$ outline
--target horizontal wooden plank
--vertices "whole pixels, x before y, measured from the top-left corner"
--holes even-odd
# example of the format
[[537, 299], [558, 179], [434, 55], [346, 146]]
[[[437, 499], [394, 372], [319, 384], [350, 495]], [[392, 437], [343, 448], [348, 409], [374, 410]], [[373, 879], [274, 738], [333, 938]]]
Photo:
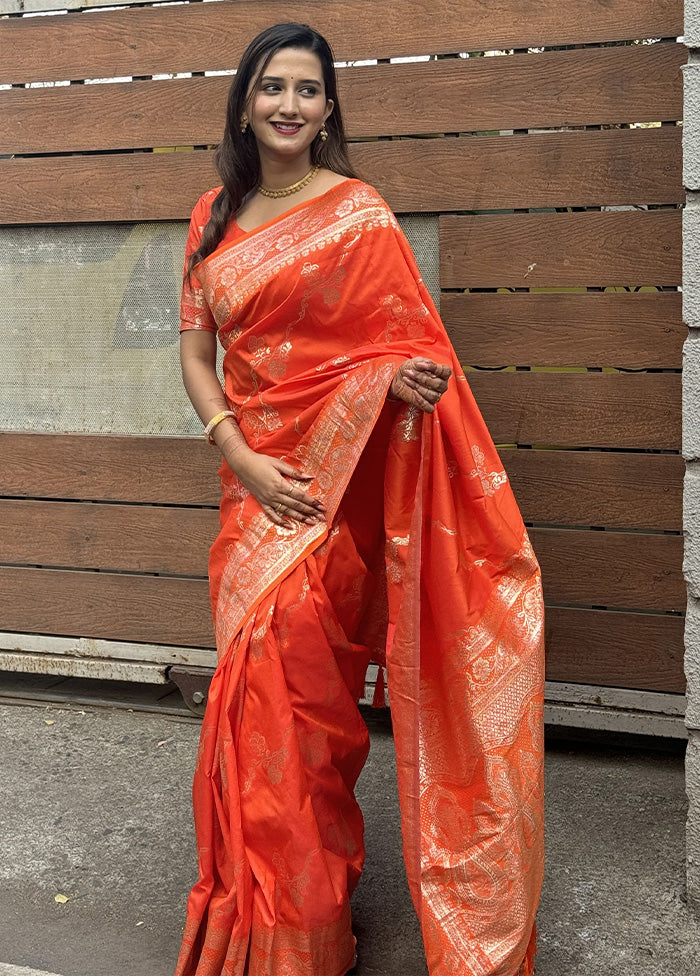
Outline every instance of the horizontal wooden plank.
[[[57, 568], [76, 568], [207, 577], [208, 549], [219, 531], [218, 515], [215, 510], [110, 504], [0, 499], [0, 524], [4, 525], [0, 542], [0, 563]], [[668, 464], [653, 464], [668, 458], [651, 457], [651, 478], [645, 469], [644, 456], [570, 454], [570, 452], [504, 452], [505, 463], [527, 521], [646, 527], [644, 520], [666, 528], [671, 520], [665, 495], [670, 495], [680, 510], [682, 479], [671, 485], [658, 483]], [[534, 465], [517, 461], [524, 454], [539, 460], [539, 478], [532, 474]], [[622, 483], [625, 457], [631, 457], [626, 483]], [[594, 459], [593, 471], [584, 464], [587, 457]], [[641, 485], [633, 483], [634, 474], [640, 472]], [[660, 510], [650, 507], [654, 500], [664, 507]], [[634, 508], [638, 501], [646, 503], [645, 509]], [[669, 458], [680, 463], [675, 467], [682, 469], [682, 458]], [[545, 463], [548, 455], [554, 455], [553, 462]], [[678, 517], [672, 527], [680, 528]], [[584, 511], [589, 520], [581, 522]]]
[[[323, 3], [290, 4], [284, 0], [238, 0], [225, 2], [103, 12], [86, 17], [74, 13], [48, 22], [38, 19], [13, 19], [0, 21], [0, 47], [3, 51], [0, 84], [227, 69], [235, 68], [238, 56], [258, 31], [272, 24], [291, 19], [312, 24], [332, 42], [336, 59], [352, 60], [632, 39], [644, 37], [675, 37], [683, 31], [682, 3], [678, 0], [657, 0], [653, 3], [619, 0], [601, 6], [598, 0], [581, 0], [574, 8], [551, 0], [533, 5], [526, 0], [512, 0], [504, 6], [486, 6], [476, 0], [433, 0], [428, 8], [422, 0], [395, 0], [390, 4], [378, 4], [372, 0], [327, 0]], [[17, 0], [1, 0], [0, 11], [18, 9]], [[33, 9], [32, 0], [23, 0], [21, 10]], [[80, 4], [64, 2], [63, 7], [88, 6], [83, 0]]]
[[683, 668], [683, 645], [684, 621], [682, 617], [669, 615], [615, 612], [548, 607], [545, 616], [546, 648], [546, 667], [548, 680], [678, 693], [685, 692], [685, 678]]
[[[395, 212], [433, 212], [511, 208], [684, 203], [681, 169], [681, 127], [665, 127], [652, 129], [585, 131], [510, 136], [413, 139], [350, 144], [351, 156], [362, 178], [377, 187]], [[172, 152], [0, 159], [0, 224], [179, 219], [188, 218], [194, 202], [205, 189], [218, 183], [212, 151]], [[522, 181], [521, 172], [529, 172], [528, 180]]]
[[[339, 85], [348, 134], [352, 137], [363, 137], [572, 125], [677, 120], [682, 114], [681, 66], [686, 62], [686, 51], [680, 44], [662, 44], [568, 50], [490, 58], [462, 59], [343, 68], [339, 72]], [[217, 76], [128, 83], [9, 89], [0, 92], [0, 153], [28, 154], [214, 144], [221, 138], [230, 78]]]
[[[188, 508], [167, 508], [44, 501], [4, 500], [0, 505], [0, 515], [4, 529], [0, 543], [0, 563], [94, 569], [206, 576], [208, 549], [219, 528], [216, 511]], [[546, 582], [550, 588], [562, 585], [561, 574], [547, 571], [556, 548], [557, 557], [564, 560], [567, 596], [549, 596], [560, 602], [609, 603], [618, 591], [602, 583], [597, 562], [590, 573], [589, 561], [602, 559], [611, 569], [616, 583], [623, 576], [626, 584], [636, 585], [628, 570], [620, 570], [620, 564], [630, 545], [636, 553], [640, 545], [664, 555], [665, 547], [677, 547], [677, 537], [605, 532], [560, 531], [534, 529], [532, 538], [541, 539], [548, 555], [543, 564]], [[656, 571], [654, 558], [646, 558], [634, 566], [650, 586]], [[590, 583], [587, 573], [595, 581], [596, 593], [607, 593], [608, 599], [589, 599], [587, 587]], [[647, 602], [626, 600], [622, 605], [647, 607]], [[654, 580], [655, 601], [659, 597], [659, 582]], [[676, 609], [665, 605], [652, 602], [653, 608]], [[570, 565], [578, 567], [572, 584]], [[574, 600], [571, 593], [584, 593]]]
[[530, 530], [530, 536], [542, 569], [545, 599], [548, 603], [631, 609], [682, 611], [686, 605], [686, 589], [682, 573], [683, 539], [681, 535], [646, 534], [633, 532], [597, 531], [534, 528]]
[[[18, 632], [71, 635], [140, 642], [172, 643], [181, 646], [209, 647], [213, 642], [206, 581], [78, 571], [0, 567], [0, 613], [7, 627]], [[564, 594], [576, 597], [585, 590], [587, 596], [604, 594], [612, 606], [611, 594], [621, 601], [647, 594], [647, 603], [678, 602], [683, 588], [680, 579], [681, 537], [646, 536], [618, 533], [567, 533], [551, 530], [548, 542], [540, 532], [533, 532], [533, 540], [546, 577], [551, 577], [552, 558], [560, 575], [555, 582], [545, 584], [552, 600]], [[563, 535], [588, 537], [625, 536], [627, 540], [587, 547], [582, 541], [560, 539]], [[631, 559], [627, 580], [616, 580], [609, 561], [612, 554], [619, 559]], [[558, 680], [577, 680], [574, 672], [560, 663], [550, 667], [549, 677]], [[608, 643], [615, 643], [614, 633], [598, 627], [599, 657], [607, 654]], [[572, 633], [554, 631], [560, 659]], [[581, 680], [607, 683], [603, 668], [601, 673], [581, 675]], [[568, 581], [567, 572], [577, 574], [572, 583]], [[586, 574], [583, 579], [578, 572], [579, 564]], [[593, 576], [597, 567], [600, 577], [597, 583]], [[625, 640], [634, 640], [633, 628]], [[645, 631], [638, 631], [641, 644]], [[661, 540], [661, 545], [653, 546], [653, 540]], [[550, 632], [550, 652], [554, 642]], [[578, 628], [586, 635], [586, 626]], [[559, 612], [549, 609], [550, 616]], [[642, 559], [645, 571], [639, 569]]]
[[205, 190], [222, 183], [214, 166], [212, 150], [140, 153], [0, 159], [0, 225], [167, 220], [188, 219], [196, 201]]
[[8, 567], [0, 567], [0, 619], [7, 630], [45, 634], [71, 635], [129, 641], [200, 647], [212, 647], [214, 643], [207, 581], [111, 573]]
[[[6, 433], [0, 434], [0, 453], [5, 461], [0, 470], [0, 494], [7, 497], [67, 499], [156, 504], [218, 505], [220, 494], [216, 472], [219, 457], [198, 439]], [[676, 530], [680, 528], [680, 488], [684, 467], [680, 456], [603, 452], [504, 450], [500, 452], [527, 521]]]
[[618, 129], [595, 131], [536, 133], [525, 135], [423, 139], [353, 144], [350, 150], [363, 177], [378, 187], [394, 209], [433, 211], [506, 209], [511, 208], [684, 203], [681, 167], [681, 127], [661, 127], [650, 129]]
[[681, 212], [673, 210], [632, 211], [461, 216], [443, 216], [440, 221], [440, 281], [443, 288], [476, 288], [556, 286], [676, 286], [681, 284]]
[[39, 498], [131, 502], [179, 505], [219, 505], [220, 489], [217, 471], [221, 461], [219, 452], [213, 449], [201, 438], [66, 434], [11, 433], [0, 431], [0, 497]]
[[444, 293], [441, 298], [441, 313], [460, 360], [474, 366], [492, 367], [508, 365], [552, 366], [606, 366], [630, 368], [680, 368], [687, 329], [682, 320], [682, 297], [679, 292], [548, 294], [518, 293]]
[[158, 507], [147, 505], [129, 505], [6, 499], [0, 501], [0, 523], [4, 527], [0, 539], [0, 563], [49, 567], [65, 567], [206, 577], [208, 570], [208, 551], [219, 530], [218, 511], [211, 509]]
[[514, 372], [482, 372], [469, 370], [468, 380], [496, 444], [541, 445], [548, 444], [566, 447], [594, 447], [679, 450], [681, 442], [681, 378], [679, 374], [637, 374]]
[[559, 525], [597, 526], [610, 528], [649, 529], [677, 531], [682, 530], [682, 500], [685, 465], [680, 455], [643, 454], [587, 451], [527, 450], [504, 449], [500, 453], [525, 521]]

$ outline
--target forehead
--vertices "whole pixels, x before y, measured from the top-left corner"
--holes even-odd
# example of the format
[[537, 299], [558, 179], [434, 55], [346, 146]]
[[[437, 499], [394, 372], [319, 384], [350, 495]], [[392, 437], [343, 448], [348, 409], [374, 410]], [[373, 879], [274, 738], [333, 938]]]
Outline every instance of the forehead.
[[322, 67], [318, 55], [307, 50], [294, 48], [284, 48], [274, 54], [264, 71], [264, 76], [271, 76], [293, 80], [301, 78], [311, 80], [323, 81]]

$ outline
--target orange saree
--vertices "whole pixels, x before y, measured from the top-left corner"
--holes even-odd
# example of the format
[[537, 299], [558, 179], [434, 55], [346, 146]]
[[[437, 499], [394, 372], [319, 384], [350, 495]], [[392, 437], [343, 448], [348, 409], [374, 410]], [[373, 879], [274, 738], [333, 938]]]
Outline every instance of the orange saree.
[[[249, 233], [234, 225], [183, 291], [183, 327], [216, 330], [224, 349], [225, 395], [251, 448], [287, 460], [314, 477], [307, 490], [324, 501], [328, 523], [281, 528], [271, 523], [225, 463], [222, 467], [221, 531], [211, 550], [210, 581], [219, 659], [204, 718], [193, 791], [200, 875], [188, 899], [186, 928], [175, 976], [342, 976], [354, 965], [349, 899], [363, 865], [362, 816], [352, 791], [367, 754], [369, 736], [357, 707], [370, 657], [386, 665], [395, 738], [405, 864], [431, 976], [530, 976], [534, 971], [534, 921], [543, 871], [543, 616], [539, 571], [505, 473], [393, 213], [370, 186], [349, 180]], [[432, 416], [385, 399], [393, 377], [403, 360], [420, 355], [452, 365], [454, 377]], [[216, 191], [209, 191], [194, 210], [187, 253], [196, 248]]]

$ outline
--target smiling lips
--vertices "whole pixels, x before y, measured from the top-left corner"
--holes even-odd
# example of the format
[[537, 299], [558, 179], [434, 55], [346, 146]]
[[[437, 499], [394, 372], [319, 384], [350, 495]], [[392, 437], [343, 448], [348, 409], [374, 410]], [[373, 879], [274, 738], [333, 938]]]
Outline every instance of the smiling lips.
[[271, 124], [276, 131], [282, 134], [292, 135], [297, 133], [301, 127], [301, 123], [292, 123], [272, 122]]

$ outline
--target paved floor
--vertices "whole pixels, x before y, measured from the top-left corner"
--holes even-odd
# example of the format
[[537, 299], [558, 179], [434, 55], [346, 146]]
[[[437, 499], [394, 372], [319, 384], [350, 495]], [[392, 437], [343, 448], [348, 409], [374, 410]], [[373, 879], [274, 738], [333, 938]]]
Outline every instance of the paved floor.
[[58, 976], [58, 974], [52, 974], [29, 968], [0, 963], [0, 976]]
[[[184, 914], [184, 904], [195, 870], [189, 791], [199, 726], [172, 716], [99, 708], [0, 704], [0, 820], [3, 830], [0, 870], [0, 962], [1, 976], [172, 976]], [[548, 851], [547, 878], [541, 905], [538, 976], [697, 976], [700, 972], [700, 925], [689, 917], [684, 896], [684, 824], [686, 811], [682, 755], [571, 744], [551, 744], [547, 756]], [[361, 940], [359, 976], [426, 976], [421, 945], [402, 870], [390, 732], [384, 714], [371, 713], [373, 749], [359, 788], [367, 823], [368, 863], [354, 902], [354, 919]]]

